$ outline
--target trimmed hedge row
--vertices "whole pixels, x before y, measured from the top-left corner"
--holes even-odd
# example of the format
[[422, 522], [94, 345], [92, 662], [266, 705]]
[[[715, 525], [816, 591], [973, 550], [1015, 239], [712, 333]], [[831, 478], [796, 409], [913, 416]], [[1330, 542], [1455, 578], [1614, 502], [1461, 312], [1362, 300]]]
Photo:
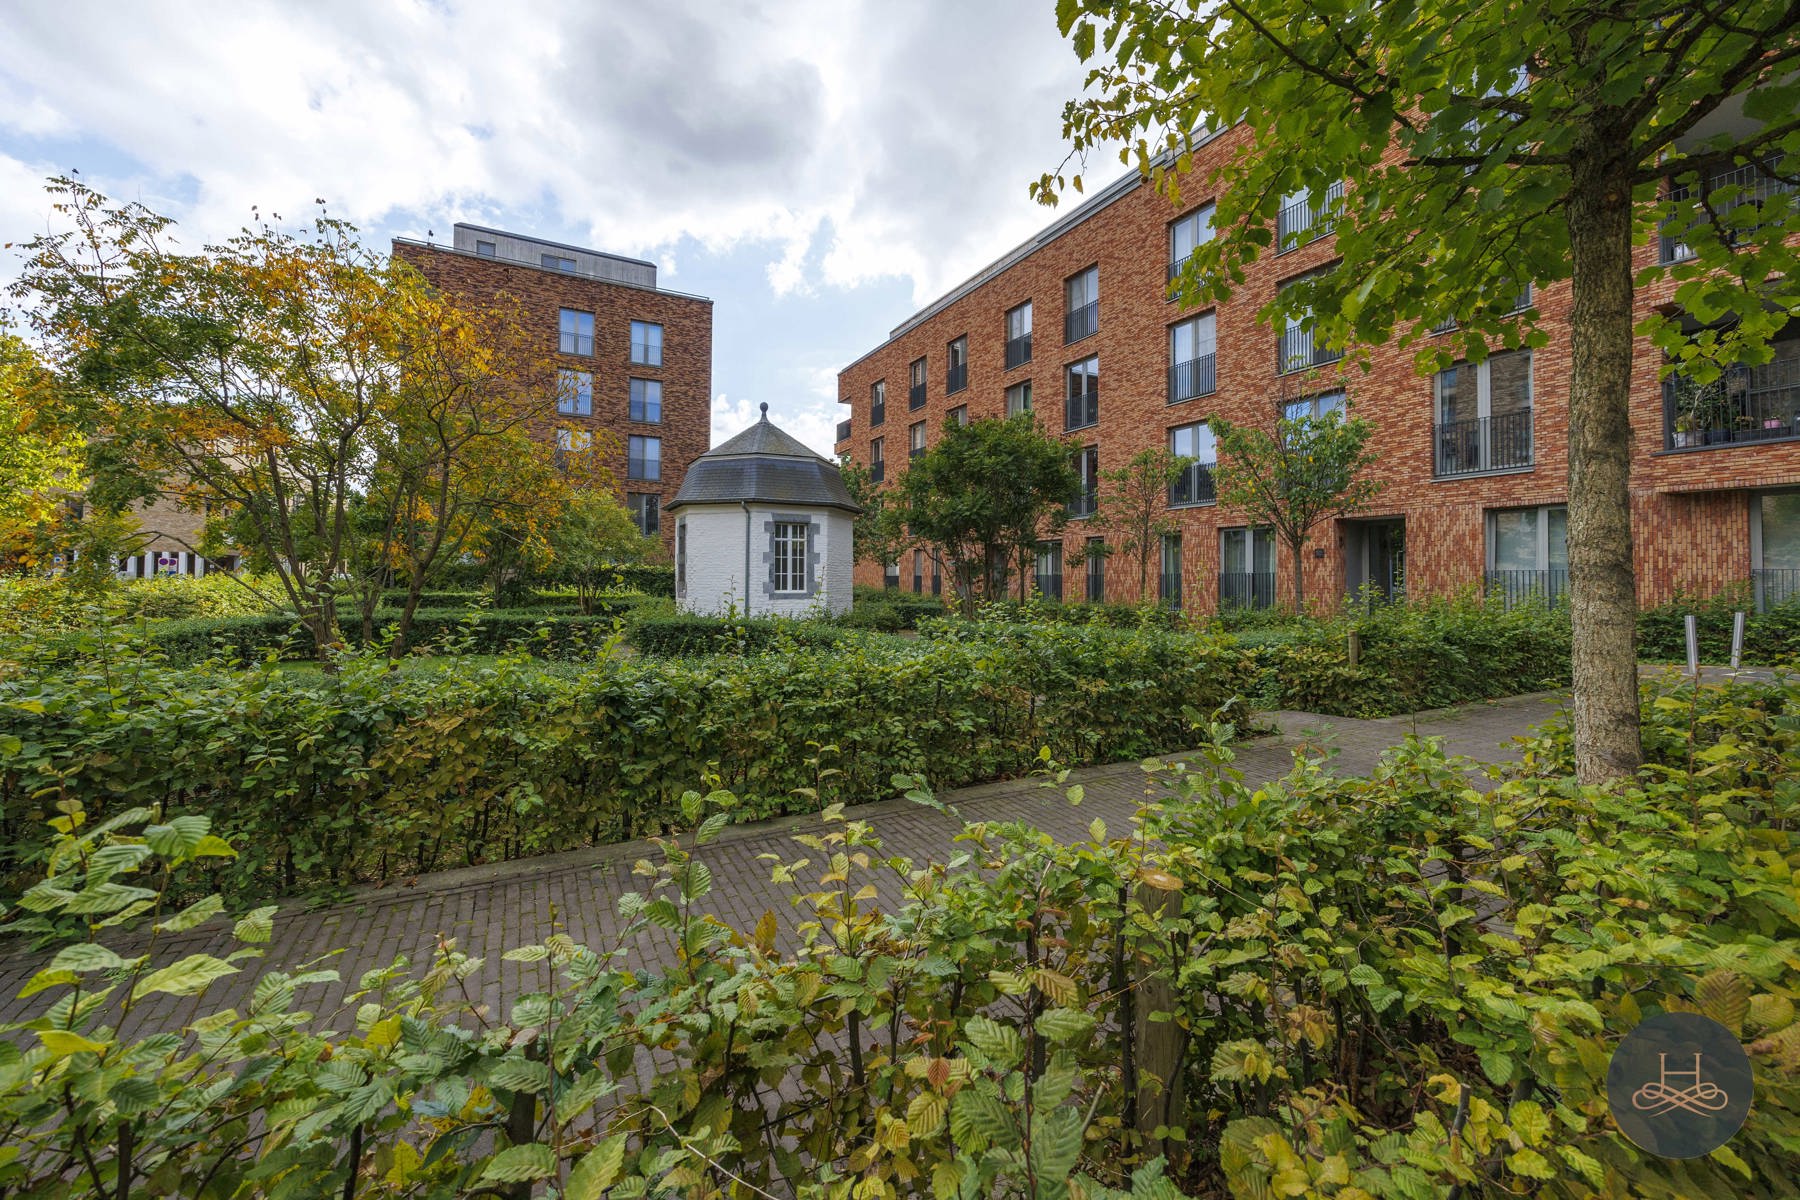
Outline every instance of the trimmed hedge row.
[[906, 642], [870, 639], [772, 654], [665, 660], [606, 660], [577, 672], [514, 656], [430, 673], [391, 672], [378, 656], [348, 656], [332, 676], [264, 670], [237, 672], [146, 663], [124, 674], [89, 663], [68, 674], [37, 673], [0, 683], [0, 846], [12, 877], [43, 854], [44, 821], [61, 795], [78, 795], [94, 820], [133, 805], [161, 805], [164, 812], [205, 812], [242, 853], [220, 867], [216, 885], [238, 896], [265, 896], [653, 834], [680, 823], [679, 798], [686, 789], [727, 786], [743, 796], [745, 819], [892, 796], [895, 775], [919, 775], [944, 788], [1023, 773], [1035, 767], [1042, 746], [1067, 765], [1132, 759], [1189, 744], [1193, 720], [1245, 691], [1245, 661], [1217, 639], [1161, 632], [1054, 626], [1014, 626], [1002, 637]]
[[849, 629], [823, 622], [773, 618], [730, 619], [688, 614], [639, 613], [630, 620], [628, 637], [633, 647], [643, 653], [660, 656], [689, 656], [721, 653], [740, 654], [764, 652], [781, 647], [806, 648], [831, 648], [860, 636]]
[[1758, 612], [1747, 589], [1732, 589], [1709, 598], [1684, 598], [1640, 612], [1638, 620], [1639, 654], [1644, 659], [1677, 662], [1686, 660], [1685, 616], [1695, 614], [1701, 662], [1720, 665], [1729, 661], [1734, 616], [1739, 610], [1747, 613], [1743, 659], [1744, 663], [1771, 665], [1800, 657], [1800, 597]]

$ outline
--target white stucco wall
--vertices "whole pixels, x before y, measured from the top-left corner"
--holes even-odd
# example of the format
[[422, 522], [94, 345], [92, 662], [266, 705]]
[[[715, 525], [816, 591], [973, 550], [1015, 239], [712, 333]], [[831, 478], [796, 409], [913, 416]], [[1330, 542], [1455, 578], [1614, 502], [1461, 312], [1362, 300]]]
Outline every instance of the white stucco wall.
[[[676, 597], [680, 610], [716, 616], [735, 610], [738, 615], [803, 617], [823, 613], [839, 614], [850, 609], [853, 590], [852, 517], [838, 509], [750, 505], [749, 588], [745, 588], [745, 511], [738, 505], [687, 505], [668, 516], [686, 527], [685, 591]], [[769, 595], [766, 585], [769, 579], [767, 524], [778, 520], [805, 520], [813, 525], [813, 595]]]

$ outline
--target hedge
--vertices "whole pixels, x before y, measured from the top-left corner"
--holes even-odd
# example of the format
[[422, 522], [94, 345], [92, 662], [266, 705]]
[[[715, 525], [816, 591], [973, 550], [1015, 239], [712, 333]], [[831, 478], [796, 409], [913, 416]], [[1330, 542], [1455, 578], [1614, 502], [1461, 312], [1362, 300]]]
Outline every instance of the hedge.
[[828, 648], [856, 638], [856, 634], [820, 620], [799, 620], [775, 618], [732, 619], [682, 613], [643, 612], [633, 616], [627, 630], [632, 647], [646, 654], [664, 656], [699, 655], [719, 653], [741, 654], [768, 651], [778, 647]]
[[716, 781], [741, 793], [745, 818], [812, 810], [834, 800], [869, 801], [892, 795], [895, 774], [924, 774], [937, 786], [956, 786], [1030, 771], [1043, 747], [1067, 764], [1127, 760], [1184, 746], [1195, 719], [1238, 695], [1247, 681], [1240, 659], [1217, 641], [1188, 635], [1026, 626], [1001, 639], [902, 643], [884, 639], [764, 655], [604, 661], [578, 672], [550, 670], [520, 656], [419, 675], [390, 671], [377, 656], [348, 656], [335, 674], [214, 670], [142, 663], [126, 674], [89, 664], [67, 676], [41, 672], [0, 684], [0, 841], [19, 863], [42, 850], [42, 822], [63, 786], [75, 790], [96, 816], [139, 804], [206, 814], [244, 850], [219, 872], [236, 895], [266, 895], [659, 833], [677, 822], [680, 793]]
[[1734, 616], [1739, 610], [1747, 613], [1742, 662], [1749, 664], [1772, 665], [1800, 658], [1800, 596], [1757, 613], [1749, 588], [1735, 588], [1708, 598], [1684, 597], [1640, 612], [1637, 625], [1640, 657], [1648, 660], [1678, 662], [1686, 659], [1685, 616], [1694, 614], [1701, 661], [1709, 665], [1729, 662]]

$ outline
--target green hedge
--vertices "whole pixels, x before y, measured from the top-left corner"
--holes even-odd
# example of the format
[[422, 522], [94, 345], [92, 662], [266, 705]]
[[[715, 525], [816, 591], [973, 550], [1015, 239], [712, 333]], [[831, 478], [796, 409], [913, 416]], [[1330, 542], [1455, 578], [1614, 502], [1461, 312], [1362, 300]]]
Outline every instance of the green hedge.
[[417, 674], [390, 671], [377, 657], [349, 656], [334, 675], [263, 670], [238, 672], [144, 662], [125, 674], [90, 662], [72, 674], [38, 673], [0, 683], [0, 842], [18, 861], [34, 859], [61, 780], [98, 816], [138, 803], [207, 814], [244, 852], [218, 870], [236, 895], [266, 895], [642, 836], [675, 825], [680, 794], [716, 779], [744, 796], [741, 816], [756, 817], [891, 796], [895, 774], [922, 774], [944, 787], [1028, 772], [1044, 746], [1066, 764], [1134, 759], [1187, 744], [1193, 717], [1225, 703], [1248, 683], [1240, 658], [1215, 640], [1191, 635], [1049, 626], [1016, 628], [1000, 639], [926, 642], [863, 638], [826, 648], [688, 659], [611, 659], [571, 673], [512, 656]]
[[1683, 662], [1686, 658], [1685, 616], [1695, 614], [1700, 658], [1704, 664], [1721, 664], [1729, 662], [1734, 615], [1740, 610], [1747, 613], [1743, 660], [1744, 664], [1772, 665], [1800, 658], [1800, 597], [1758, 612], [1748, 587], [1729, 589], [1709, 598], [1681, 597], [1670, 603], [1643, 610], [1638, 617], [1639, 657], [1654, 661]]
[[805, 648], [830, 648], [857, 637], [853, 632], [821, 621], [772, 618], [731, 619], [681, 613], [670, 614], [645, 612], [634, 615], [628, 626], [628, 638], [633, 647], [646, 654], [661, 656], [702, 655], [720, 653], [744, 654], [767, 651], [782, 647]]

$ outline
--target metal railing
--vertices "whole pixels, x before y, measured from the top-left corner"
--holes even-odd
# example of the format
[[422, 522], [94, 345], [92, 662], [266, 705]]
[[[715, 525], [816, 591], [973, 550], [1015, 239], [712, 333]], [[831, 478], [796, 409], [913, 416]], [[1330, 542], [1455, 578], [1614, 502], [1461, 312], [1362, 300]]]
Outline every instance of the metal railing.
[[872, 463], [870, 469], [870, 478], [872, 483], [878, 484], [884, 481], [885, 475], [885, 460], [880, 460]]
[[1098, 301], [1096, 300], [1069, 312], [1065, 315], [1065, 344], [1076, 342], [1098, 332]]
[[909, 388], [908, 399], [909, 410], [916, 410], [924, 406], [927, 398], [927, 384], [921, 383], [911, 384]]
[[876, 427], [882, 425], [885, 420], [885, 402], [872, 404], [870, 416], [870, 427]]
[[1097, 569], [1090, 567], [1086, 573], [1086, 599], [1092, 603], [1100, 603], [1104, 601], [1105, 583], [1104, 560], [1100, 559], [1101, 566]]
[[1187, 258], [1173, 261], [1168, 264], [1167, 273], [1167, 282], [1172, 283], [1181, 273], [1194, 256], [1192, 254]]
[[1761, 568], [1750, 572], [1757, 610], [1764, 611], [1770, 606], [1800, 601], [1800, 569], [1784, 568]]
[[909, 449], [909, 460], [915, 460], [926, 453], [926, 447], [913, 447]]
[[[1710, 177], [1702, 184], [1702, 194], [1709, 197], [1727, 189], [1732, 189], [1726, 207], [1718, 214], [1722, 219], [1742, 206], [1750, 205], [1760, 209], [1764, 203], [1776, 196], [1792, 193], [1798, 190], [1794, 184], [1772, 176], [1781, 172], [1784, 156], [1776, 155], [1759, 164], [1746, 164]], [[1692, 256], [1693, 251], [1679, 235], [1661, 235], [1661, 261], [1665, 263], [1677, 262]], [[1742, 228], [1731, 227], [1720, 230], [1720, 236], [1730, 245], [1754, 234], [1762, 226], [1750, 225]], [[1684, 202], [1692, 195], [1689, 185], [1671, 187], [1669, 199]], [[1703, 213], [1697, 217], [1702, 221], [1710, 219]]]
[[1030, 361], [1032, 357], [1032, 335], [1028, 332], [1019, 337], [1008, 339], [1005, 344], [1005, 368], [1009, 370]]
[[1513, 413], [1441, 423], [1434, 426], [1434, 475], [1444, 477], [1529, 466], [1533, 461], [1533, 426], [1531, 409], [1525, 408]]
[[1182, 589], [1181, 576], [1177, 573], [1159, 573], [1159, 601], [1165, 608], [1180, 609], [1182, 605]]
[[1091, 517], [1097, 511], [1098, 503], [1098, 489], [1097, 484], [1089, 484], [1076, 496], [1069, 506], [1069, 516], [1076, 518]]
[[1172, 365], [1168, 370], [1169, 402], [1174, 403], [1211, 394], [1216, 390], [1216, 354], [1206, 354], [1190, 360]]
[[1275, 597], [1275, 577], [1273, 572], [1221, 572], [1218, 577], [1220, 608], [1231, 607], [1261, 609], [1273, 607]]
[[1097, 380], [1091, 380], [1088, 387], [1067, 397], [1065, 405], [1065, 429], [1071, 431], [1096, 425], [1098, 421], [1098, 389]]
[[1344, 195], [1343, 183], [1339, 181], [1328, 188], [1322, 197], [1316, 200], [1309, 196], [1282, 208], [1278, 214], [1276, 255], [1282, 254], [1330, 233], [1334, 225], [1335, 212]]
[[1170, 506], [1191, 505], [1212, 502], [1217, 498], [1212, 464], [1193, 462], [1184, 468], [1182, 472], [1169, 487], [1168, 502]]
[[1680, 375], [1664, 380], [1664, 403], [1665, 447], [1669, 449], [1800, 437], [1800, 357], [1778, 359], [1758, 366], [1729, 368], [1717, 379], [1702, 385]]
[[952, 394], [961, 390], [967, 386], [968, 368], [966, 362], [948, 367], [946, 373], [946, 394]]
[[1278, 339], [1278, 373], [1286, 374], [1338, 361], [1342, 356], [1342, 351], [1325, 345], [1322, 341], [1316, 341], [1313, 330], [1309, 325], [1285, 329]]
[[836, 432], [836, 441], [841, 442], [846, 440], [850, 437], [852, 430], [852, 421], [847, 419], [837, 423]]
[[1563, 601], [1568, 594], [1568, 571], [1564, 568], [1538, 570], [1503, 570], [1486, 572], [1484, 578], [1485, 588], [1488, 594], [1500, 597], [1507, 608], [1527, 602], [1535, 602], [1553, 606]]
[[1063, 597], [1063, 576], [1061, 572], [1054, 573], [1034, 573], [1034, 585], [1039, 594], [1045, 598], [1060, 602]]

